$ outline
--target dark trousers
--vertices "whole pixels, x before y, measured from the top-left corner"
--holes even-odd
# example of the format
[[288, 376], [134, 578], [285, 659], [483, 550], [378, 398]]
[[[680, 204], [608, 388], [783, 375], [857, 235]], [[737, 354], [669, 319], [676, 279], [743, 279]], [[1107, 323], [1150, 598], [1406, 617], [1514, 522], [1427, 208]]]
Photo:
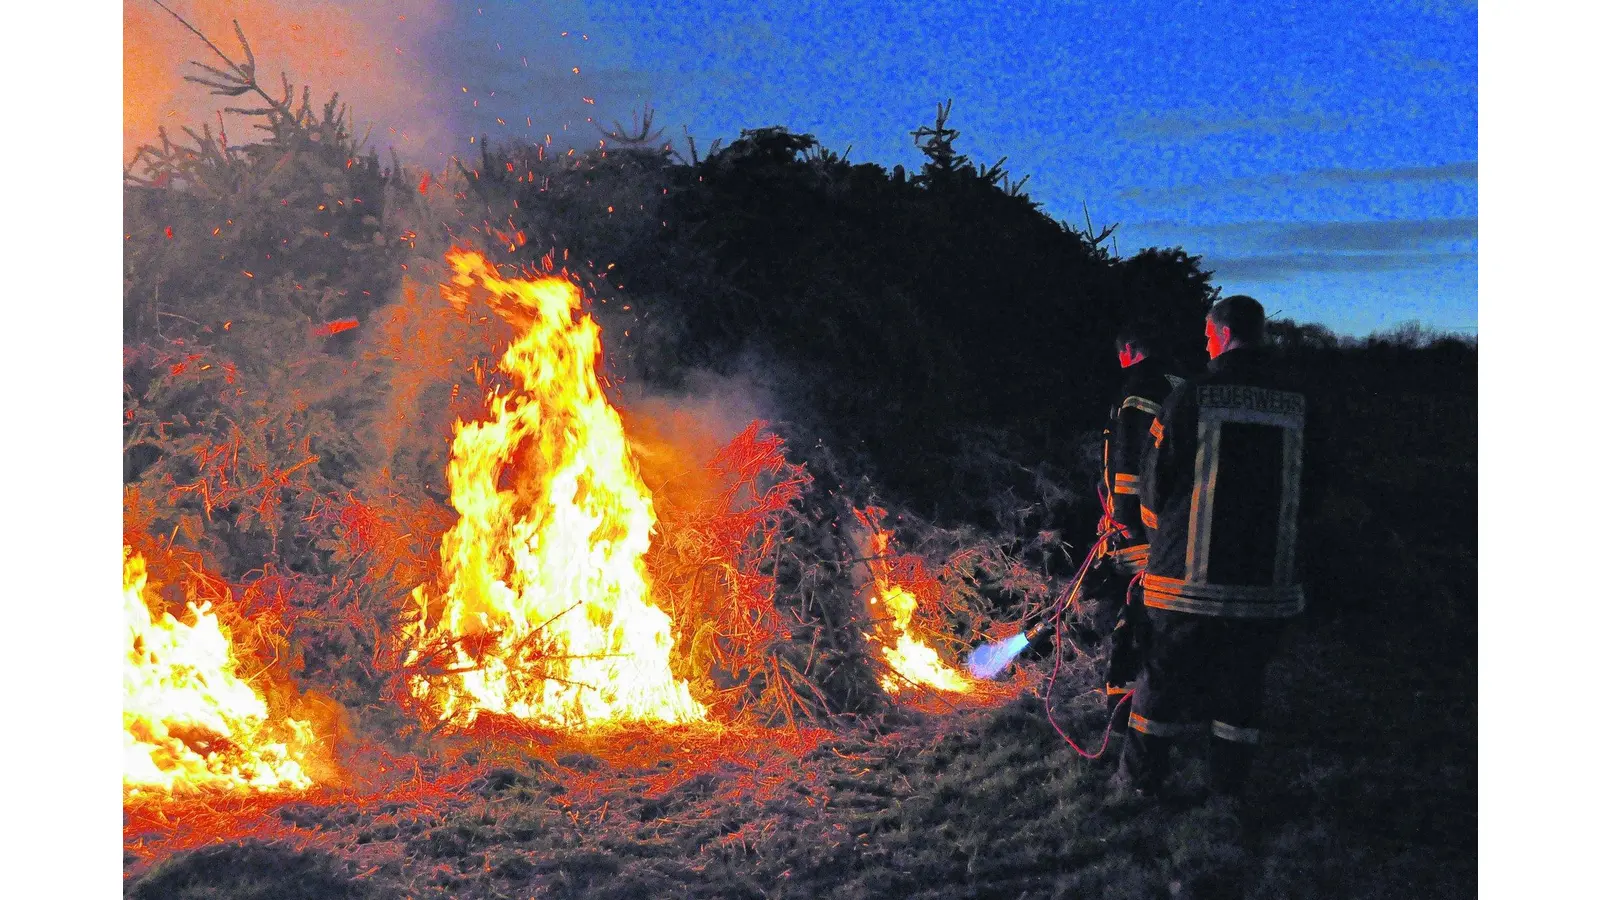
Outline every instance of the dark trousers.
[[1158, 786], [1169, 772], [1171, 745], [1177, 738], [1210, 732], [1210, 784], [1218, 792], [1237, 794], [1244, 788], [1258, 742], [1265, 670], [1279, 644], [1284, 626], [1283, 620], [1226, 618], [1148, 608], [1151, 645], [1134, 689], [1130, 730], [1121, 761], [1135, 785], [1148, 789]]
[[1129, 579], [1125, 578], [1121, 582], [1123, 588], [1116, 600], [1116, 617], [1111, 632], [1111, 651], [1108, 663], [1106, 680], [1108, 687], [1121, 688], [1131, 687], [1143, 667], [1143, 659], [1148, 650], [1151, 638], [1151, 625], [1144, 605], [1142, 584], [1136, 582], [1129, 585]]
[[1105, 677], [1107, 710], [1113, 715], [1112, 729], [1119, 732], [1125, 730], [1131, 708], [1126, 696], [1140, 672], [1150, 643], [1150, 624], [1144, 608], [1142, 585], [1127, 575], [1116, 575], [1105, 582], [1095, 615], [1095, 628], [1102, 634], [1107, 634], [1110, 645]]

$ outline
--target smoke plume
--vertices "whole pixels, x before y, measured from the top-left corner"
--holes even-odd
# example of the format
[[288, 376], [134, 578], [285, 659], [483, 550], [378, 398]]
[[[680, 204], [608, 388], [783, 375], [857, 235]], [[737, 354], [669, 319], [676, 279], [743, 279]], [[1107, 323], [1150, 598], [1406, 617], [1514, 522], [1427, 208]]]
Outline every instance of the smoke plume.
[[282, 97], [282, 72], [295, 87], [296, 102], [304, 85], [317, 109], [335, 93], [350, 107], [354, 135], [371, 134], [367, 145], [385, 157], [392, 147], [406, 165], [440, 171], [450, 156], [471, 152], [480, 134], [497, 143], [518, 139], [565, 149], [593, 147], [600, 136], [597, 126], [626, 120], [645, 103], [638, 77], [616, 63], [617, 48], [586, 33], [582, 6], [562, 0], [538, 5], [463, 5], [434, 0], [394, 0], [375, 4], [305, 0], [124, 0], [124, 159], [130, 159], [141, 144], [157, 142], [157, 128], [165, 126], [174, 140], [186, 141], [182, 126], [225, 128], [230, 145], [240, 145], [260, 138], [247, 117], [221, 112], [227, 106], [260, 107], [260, 97], [219, 97], [182, 76], [201, 73], [189, 61], [227, 68], [214, 51], [172, 15], [182, 16], [236, 63], [245, 57], [232, 28], [237, 19], [258, 61], [262, 86], [276, 98]]
[[[447, 147], [449, 129], [446, 117], [432, 113], [419, 100], [419, 76], [426, 72], [422, 51], [429, 32], [440, 23], [444, 10], [438, 0], [397, 0], [380, 4], [343, 4], [314, 0], [175, 0], [165, 5], [194, 26], [237, 63], [244, 55], [232, 28], [235, 20], [242, 28], [260, 65], [260, 82], [274, 97], [282, 95], [281, 71], [297, 89], [309, 85], [313, 103], [319, 106], [337, 92], [352, 111], [357, 136], [372, 126], [372, 145], [381, 149], [392, 146], [406, 158], [420, 160]], [[220, 112], [225, 106], [260, 106], [248, 96], [237, 98], [213, 96], [205, 87], [182, 80], [185, 74], [201, 74], [189, 61], [225, 67], [210, 48], [153, 0], [124, 0], [124, 158], [130, 158], [141, 144], [156, 141], [158, 127], [165, 126], [174, 139], [182, 139], [181, 126], [225, 127], [231, 145], [257, 140], [246, 117]]]

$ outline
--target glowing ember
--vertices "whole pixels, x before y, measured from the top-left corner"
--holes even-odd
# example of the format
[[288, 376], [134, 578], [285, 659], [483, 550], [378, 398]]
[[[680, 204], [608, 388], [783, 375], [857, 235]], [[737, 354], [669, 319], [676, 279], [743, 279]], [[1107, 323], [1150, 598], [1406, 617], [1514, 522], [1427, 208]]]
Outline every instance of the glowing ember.
[[601, 350], [598, 327], [588, 315], [573, 319], [582, 297], [564, 278], [502, 279], [480, 254], [452, 249], [447, 258], [455, 275], [442, 289], [451, 302], [464, 309], [474, 289], [485, 290], [496, 311], [523, 330], [498, 364], [514, 381], [510, 390], [492, 395], [487, 421], [457, 424], [448, 473], [452, 503], [461, 518], [442, 540], [441, 590], [432, 594], [422, 585], [412, 592], [422, 619], [413, 629], [411, 693], [444, 718], [468, 724], [483, 710], [568, 728], [635, 719], [671, 723], [702, 719], [706, 712], [669, 668], [673, 623], [654, 603], [643, 560], [655, 522], [650, 496], [639, 477], [617, 414], [602, 393], [596, 370]]
[[[889, 545], [893, 532], [876, 527], [871, 518], [857, 513], [858, 519], [871, 530], [868, 539], [870, 564], [875, 592], [868, 600], [869, 606], [882, 605], [892, 616], [886, 636], [880, 638], [884, 658], [894, 673], [881, 679], [882, 686], [891, 693], [898, 693], [905, 684], [926, 686], [945, 691], [963, 693], [971, 691], [973, 686], [969, 679], [940, 660], [936, 651], [916, 638], [911, 631], [912, 618], [917, 606], [915, 594], [893, 581], [885, 559], [890, 552]], [[892, 646], [885, 637], [893, 637]]]
[[[188, 605], [193, 624], [183, 624], [165, 611], [155, 619], [144, 595], [148, 577], [144, 558], [124, 546], [124, 592], [129, 652], [124, 670], [124, 786], [133, 793], [206, 788], [242, 789], [263, 791], [304, 789], [312, 786], [297, 756], [286, 743], [270, 741], [267, 704], [237, 673], [230, 638], [207, 604]], [[296, 746], [309, 746], [311, 735], [307, 723], [286, 719]]]

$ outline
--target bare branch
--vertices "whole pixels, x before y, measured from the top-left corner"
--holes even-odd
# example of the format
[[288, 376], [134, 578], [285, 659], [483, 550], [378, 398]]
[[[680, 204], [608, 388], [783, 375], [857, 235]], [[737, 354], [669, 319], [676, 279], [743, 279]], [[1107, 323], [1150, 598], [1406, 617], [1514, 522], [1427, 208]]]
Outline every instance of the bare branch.
[[635, 111], [633, 119], [634, 129], [630, 131], [614, 120], [612, 129], [605, 129], [596, 124], [596, 129], [605, 137], [621, 144], [637, 146], [655, 142], [660, 136], [660, 131], [652, 132], [654, 110], [647, 105], [642, 113]]
[[1083, 234], [1084, 239], [1088, 241], [1091, 247], [1097, 248], [1114, 234], [1120, 223], [1115, 223], [1110, 226], [1102, 228], [1100, 232], [1096, 235], [1090, 218], [1086, 201], [1083, 205], [1086, 228]]
[[150, 0], [168, 13], [187, 29], [198, 37], [220, 58], [232, 68], [236, 69], [240, 68], [201, 32], [181, 16], [161, 2], [161, 0]]
[[234, 20], [233, 24], [236, 35], [246, 55], [246, 62], [241, 68], [245, 69], [247, 73], [253, 76], [255, 67], [255, 59], [247, 40], [238, 20]]

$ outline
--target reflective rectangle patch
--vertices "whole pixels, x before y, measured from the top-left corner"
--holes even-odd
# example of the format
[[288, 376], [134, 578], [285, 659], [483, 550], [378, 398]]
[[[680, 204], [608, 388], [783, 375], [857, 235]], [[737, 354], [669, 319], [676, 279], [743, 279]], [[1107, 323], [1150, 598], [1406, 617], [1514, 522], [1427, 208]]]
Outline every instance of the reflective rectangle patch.
[[1297, 530], [1301, 484], [1303, 448], [1303, 430], [1296, 428], [1290, 428], [1283, 431], [1283, 461], [1281, 495], [1276, 550], [1273, 573], [1273, 584], [1286, 585], [1294, 580], [1295, 554], [1298, 537]]
[[1147, 572], [1143, 581], [1145, 603], [1148, 607], [1195, 614], [1233, 618], [1288, 618], [1302, 613], [1306, 604], [1301, 585], [1275, 586], [1208, 584], [1188, 582], [1180, 579], [1158, 576]]
[[1173, 738], [1197, 734], [1204, 731], [1205, 725], [1198, 723], [1163, 722], [1149, 719], [1135, 712], [1130, 714], [1129, 721], [1130, 727], [1142, 733], [1157, 737], [1164, 737]]
[[1243, 385], [1206, 385], [1198, 388], [1196, 393], [1202, 421], [1209, 418], [1225, 421], [1266, 425], [1287, 428], [1303, 428], [1306, 404], [1304, 396], [1298, 393]]

